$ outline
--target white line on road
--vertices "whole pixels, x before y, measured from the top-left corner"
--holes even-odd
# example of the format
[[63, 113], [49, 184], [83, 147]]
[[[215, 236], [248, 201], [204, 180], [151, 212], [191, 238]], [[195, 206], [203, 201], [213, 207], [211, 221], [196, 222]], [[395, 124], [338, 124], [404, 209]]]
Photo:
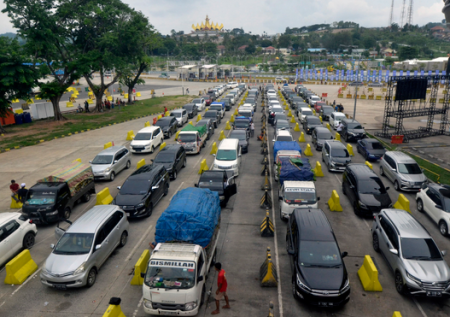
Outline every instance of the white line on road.
[[416, 298], [413, 297], [414, 302], [418, 308], [421, 313], [423, 317], [428, 317], [426, 313], [424, 311], [421, 306], [416, 299]]
[[174, 196], [180, 189], [184, 183], [185, 182], [181, 182], [179, 186], [178, 186], [176, 191], [174, 193], [170, 198], [170, 202]]
[[137, 307], [133, 314], [133, 317], [136, 317], [137, 313], [138, 313], [139, 309], [143, 302], [143, 298], [142, 296], [138, 303]]
[[[28, 277], [24, 283], [19, 286], [16, 290], [14, 290], [9, 297], [10, 298], [15, 294], [23, 287], [32, 279], [39, 273], [42, 268], [41, 266], [35, 273], [34, 273], [29, 277]], [[0, 309], [6, 302], [6, 300], [0, 304]]]

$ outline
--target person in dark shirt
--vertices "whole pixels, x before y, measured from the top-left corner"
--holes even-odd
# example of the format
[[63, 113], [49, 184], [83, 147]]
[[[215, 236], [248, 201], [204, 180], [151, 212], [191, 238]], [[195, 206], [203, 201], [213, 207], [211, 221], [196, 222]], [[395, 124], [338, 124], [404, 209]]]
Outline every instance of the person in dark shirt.
[[18, 197], [19, 201], [23, 203], [25, 202], [27, 197], [28, 191], [26, 188], [26, 184], [22, 182], [21, 187], [18, 191]]
[[19, 185], [14, 181], [16, 180], [11, 180], [10, 191], [11, 189], [11, 197], [17, 202], [19, 202], [18, 198], [16, 198], [17, 193], [19, 189]]

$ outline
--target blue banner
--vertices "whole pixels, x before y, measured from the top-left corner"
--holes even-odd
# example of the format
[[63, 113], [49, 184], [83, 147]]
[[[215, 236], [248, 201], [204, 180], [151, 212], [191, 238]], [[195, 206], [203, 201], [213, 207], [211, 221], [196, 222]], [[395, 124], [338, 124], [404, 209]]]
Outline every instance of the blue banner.
[[403, 70], [400, 70], [400, 75], [398, 76], [403, 76]]
[[421, 70], [421, 76], [424, 76], [424, 70]]
[[408, 70], [406, 74], [407, 77], [410, 77], [410, 71]]
[[432, 70], [428, 71], [428, 76], [432, 76], [432, 71], [430, 71]]

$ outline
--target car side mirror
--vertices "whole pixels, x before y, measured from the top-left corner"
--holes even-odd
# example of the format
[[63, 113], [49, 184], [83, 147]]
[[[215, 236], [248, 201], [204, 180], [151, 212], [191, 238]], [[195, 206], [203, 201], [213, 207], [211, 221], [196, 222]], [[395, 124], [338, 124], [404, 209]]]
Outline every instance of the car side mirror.
[[396, 249], [389, 249], [389, 251], [393, 254], [398, 255], [398, 250]]
[[275, 142], [276, 140], [277, 139], [273, 139], [272, 142]]
[[320, 197], [317, 197], [317, 201], [320, 201]]
[[289, 255], [293, 255], [294, 256], [295, 255], [295, 251], [292, 249], [288, 249], [287, 251]]
[[151, 190], [152, 188], [152, 192], [153, 191], [159, 188], [159, 186], [152, 186]]
[[145, 274], [147, 273], [141, 272], [140, 275], [141, 278], [145, 278]]
[[113, 164], [116, 164], [118, 161], [119, 160], [114, 160]]
[[200, 186], [197, 184], [197, 183], [193, 185], [198, 188]]
[[239, 154], [238, 157], [241, 157], [242, 155], [243, 154]]
[[121, 188], [121, 186], [117, 186], [117, 189], [120, 190]]
[[216, 154], [211, 154], [215, 157], [216, 157]]
[[349, 253], [345, 251], [341, 253], [341, 258], [343, 258], [347, 256], [348, 254]]
[[92, 161], [89, 161], [90, 164], [92, 164]]
[[387, 190], [388, 190], [391, 188], [389, 187], [384, 188]]
[[99, 250], [102, 246], [103, 245], [99, 244], [95, 246], [95, 250]]
[[446, 250], [442, 250], [441, 252], [442, 256], [444, 256], [448, 253], [447, 252]]
[[282, 200], [283, 199], [282, 196], [279, 196], [279, 200]]
[[204, 280], [204, 277], [203, 276], [199, 276], [197, 280], [197, 283], [199, 283]]
[[54, 249], [55, 248], [55, 244], [50, 244], [51, 249]]

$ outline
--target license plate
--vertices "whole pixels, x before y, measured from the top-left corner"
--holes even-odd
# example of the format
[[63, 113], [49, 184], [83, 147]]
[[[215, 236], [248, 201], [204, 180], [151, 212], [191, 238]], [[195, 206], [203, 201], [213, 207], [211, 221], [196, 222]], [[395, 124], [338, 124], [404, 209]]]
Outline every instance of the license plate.
[[320, 302], [320, 306], [333, 306], [333, 303], [324, 302]]
[[178, 314], [177, 312], [165, 311], [160, 311], [162, 310], [159, 311], [160, 315], [178, 315]]
[[57, 284], [53, 285], [54, 288], [60, 290], [66, 290], [67, 288], [67, 286], [62, 284]]
[[138, 152], [142, 151], [142, 149], [135, 149], [136, 152]]
[[130, 217], [130, 213], [126, 213], [127, 217]]
[[442, 293], [437, 291], [427, 291], [427, 296], [430, 297], [441, 297], [442, 295]]

